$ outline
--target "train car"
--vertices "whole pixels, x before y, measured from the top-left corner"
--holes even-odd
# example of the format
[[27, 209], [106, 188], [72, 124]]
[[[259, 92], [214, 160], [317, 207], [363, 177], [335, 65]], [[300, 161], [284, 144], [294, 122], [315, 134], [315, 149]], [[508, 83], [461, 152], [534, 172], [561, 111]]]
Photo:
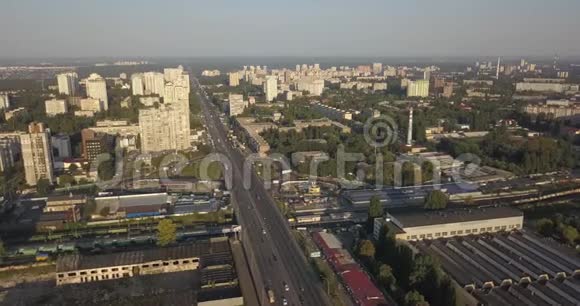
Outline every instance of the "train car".
[[40, 252], [36, 254], [35, 259], [36, 262], [44, 262], [49, 260], [50, 258], [49, 254], [47, 253], [42, 253]]
[[70, 243], [68, 244], [59, 244], [58, 246], [58, 250], [62, 252], [72, 252], [76, 250], [75, 244], [74, 243]]
[[29, 247], [23, 247], [18, 250], [18, 254], [29, 256], [35, 256], [37, 252], [37, 248]]
[[58, 246], [56, 245], [43, 245], [38, 248], [39, 253], [40, 252], [53, 254], [58, 252]]

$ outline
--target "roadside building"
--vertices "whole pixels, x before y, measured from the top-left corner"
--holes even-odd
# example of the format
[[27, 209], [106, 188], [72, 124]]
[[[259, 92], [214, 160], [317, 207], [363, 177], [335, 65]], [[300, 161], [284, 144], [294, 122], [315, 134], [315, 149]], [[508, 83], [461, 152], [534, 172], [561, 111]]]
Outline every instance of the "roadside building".
[[508, 207], [488, 207], [484, 208], [476, 208], [453, 210], [434, 211], [395, 213], [388, 213], [386, 218], [378, 218], [374, 220], [373, 237], [378, 240], [382, 226], [386, 224], [395, 234], [396, 239], [412, 241], [427, 239], [447, 238], [452, 237], [515, 230], [521, 229], [523, 225], [523, 213], [519, 210]]

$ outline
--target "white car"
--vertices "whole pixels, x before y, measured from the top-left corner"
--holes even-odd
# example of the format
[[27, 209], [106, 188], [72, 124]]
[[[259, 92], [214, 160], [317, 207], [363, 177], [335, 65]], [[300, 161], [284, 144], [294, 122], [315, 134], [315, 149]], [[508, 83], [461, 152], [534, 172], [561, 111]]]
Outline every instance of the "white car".
[[286, 298], [282, 298], [282, 302], [284, 306], [287, 306], [288, 304], [288, 302]]

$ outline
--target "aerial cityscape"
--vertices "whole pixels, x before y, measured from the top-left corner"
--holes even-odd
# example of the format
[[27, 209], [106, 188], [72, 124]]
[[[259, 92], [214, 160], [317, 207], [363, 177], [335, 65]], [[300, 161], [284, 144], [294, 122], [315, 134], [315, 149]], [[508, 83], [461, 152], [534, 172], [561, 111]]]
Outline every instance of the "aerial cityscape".
[[522, 5], [494, 0], [480, 3], [417, 0], [401, 3], [329, 1], [278, 3], [271, 1], [145, 1], [138, 6], [106, 0], [93, 2], [9, 0], [0, 9], [0, 305], [146, 305], [263, 306], [276, 305], [349, 306], [580, 305], [580, 44], [577, 38], [580, 3], [564, 0], [549, 2], [531, 0]]

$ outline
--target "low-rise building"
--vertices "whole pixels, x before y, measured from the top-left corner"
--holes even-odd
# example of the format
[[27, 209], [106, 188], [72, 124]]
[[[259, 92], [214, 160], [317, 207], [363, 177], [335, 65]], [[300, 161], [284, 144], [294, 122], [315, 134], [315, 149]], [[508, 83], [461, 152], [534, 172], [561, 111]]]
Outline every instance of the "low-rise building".
[[395, 234], [396, 239], [412, 241], [427, 239], [447, 238], [452, 237], [515, 230], [521, 229], [523, 225], [523, 213], [519, 210], [508, 207], [488, 207], [484, 208], [477, 208], [435, 211], [414, 212], [388, 213], [386, 218], [378, 218], [374, 220], [373, 236], [378, 240], [382, 227], [386, 224]]
[[68, 284], [83, 283], [113, 279], [132, 277], [136, 275], [158, 274], [192, 270], [196, 270], [200, 265], [200, 260], [203, 255], [211, 253], [211, 245], [208, 243], [200, 243], [192, 245], [187, 245], [165, 248], [159, 248], [137, 251], [98, 255], [82, 255], [78, 254], [61, 256], [57, 259], [56, 278], [57, 286]]
[[351, 112], [343, 110], [323, 104], [319, 102], [318, 102], [311, 104], [314, 108], [314, 110], [327, 117], [330, 119], [335, 120], [352, 120], [353, 116]]
[[77, 206], [81, 206], [85, 205], [87, 200], [85, 196], [79, 195], [74, 195], [70, 195], [60, 196], [50, 196], [47, 198], [46, 205], [43, 210], [45, 212], [64, 212], [69, 211], [77, 207]]

